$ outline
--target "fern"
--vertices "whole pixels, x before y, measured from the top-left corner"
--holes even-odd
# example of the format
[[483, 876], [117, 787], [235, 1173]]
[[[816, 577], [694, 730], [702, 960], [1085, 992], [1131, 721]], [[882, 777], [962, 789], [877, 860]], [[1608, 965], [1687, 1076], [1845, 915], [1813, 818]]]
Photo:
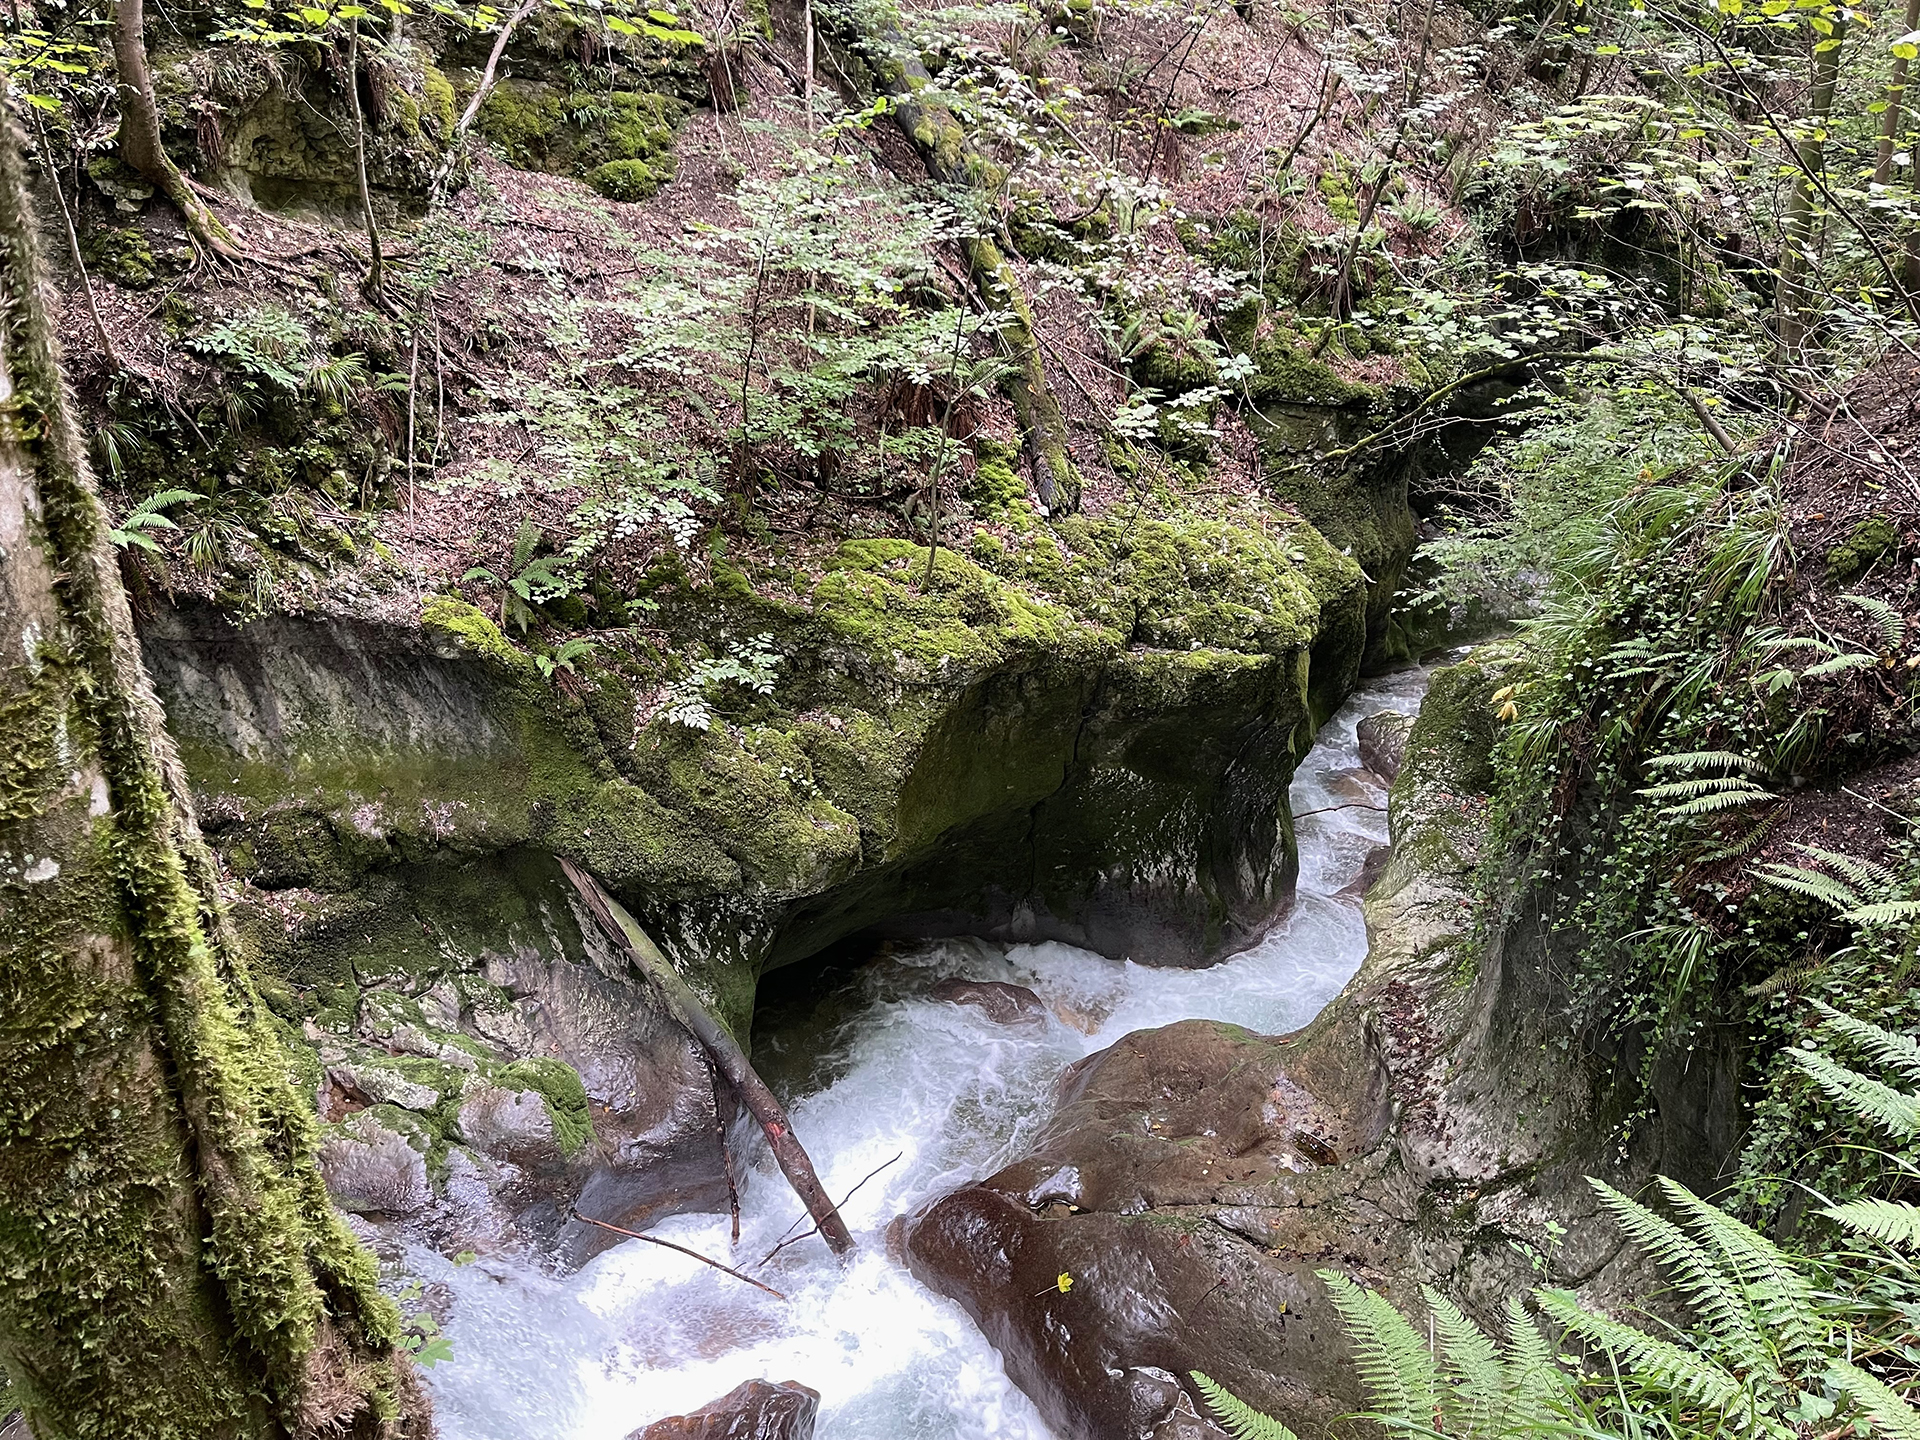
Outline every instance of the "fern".
[[1817, 900], [1843, 912], [1857, 909], [1865, 903], [1864, 897], [1841, 881], [1815, 870], [1779, 863], [1769, 863], [1754, 868], [1755, 878], [1782, 889]]
[[1873, 1420], [1877, 1427], [1894, 1440], [1920, 1440], [1920, 1416], [1908, 1402], [1884, 1382], [1846, 1361], [1836, 1359], [1830, 1363], [1826, 1376], [1828, 1383], [1848, 1396], [1855, 1406]]
[[1865, 1050], [1881, 1062], [1894, 1068], [1915, 1081], [1920, 1081], [1920, 1043], [1908, 1036], [1893, 1032], [1841, 1012], [1819, 1001], [1812, 1001], [1812, 1007], [1821, 1016], [1823, 1032], [1849, 1041]]
[[1537, 1296], [1544, 1311], [1573, 1334], [1604, 1353], [1622, 1369], [1693, 1404], [1720, 1411], [1737, 1424], [1745, 1423], [1751, 1412], [1747, 1387], [1734, 1375], [1701, 1353], [1684, 1345], [1653, 1337], [1623, 1322], [1586, 1311], [1572, 1293], [1562, 1290], [1541, 1290]]
[[1834, 1220], [1852, 1232], [1901, 1248], [1920, 1248], [1920, 1207], [1909, 1203], [1875, 1198], [1863, 1198], [1824, 1208], [1820, 1213]]
[[1708, 1325], [1735, 1368], [1742, 1371], [1771, 1367], [1770, 1347], [1738, 1280], [1727, 1272], [1704, 1245], [1673, 1223], [1600, 1181], [1589, 1178], [1604, 1207], [1627, 1237], [1671, 1274], [1680, 1291]]
[[1753, 775], [1765, 775], [1766, 767], [1759, 761], [1728, 751], [1698, 751], [1663, 755], [1647, 761], [1649, 769], [1674, 769], [1684, 771], [1714, 770], [1737, 771]]
[[1875, 667], [1879, 662], [1876, 656], [1862, 652], [1850, 652], [1819, 662], [1801, 672], [1801, 679], [1818, 679], [1852, 670]]
[[1821, 1052], [1797, 1050], [1788, 1052], [1795, 1063], [1827, 1093], [1861, 1120], [1879, 1126], [1897, 1140], [1905, 1141], [1920, 1136], [1920, 1100], [1846, 1068]]
[[1906, 634], [1906, 621], [1897, 609], [1882, 599], [1857, 593], [1848, 593], [1839, 597], [1856, 605], [1871, 617], [1887, 650], [1898, 650], [1903, 646]]
[[1424, 1429], [1432, 1426], [1438, 1405], [1439, 1378], [1433, 1357], [1407, 1319], [1377, 1292], [1366, 1290], [1340, 1271], [1324, 1270], [1316, 1272], [1326, 1285], [1350, 1336], [1356, 1369], [1373, 1407], [1383, 1416]]
[[[1737, 1279], [1752, 1320], [1770, 1348], [1786, 1362], [1786, 1368], [1796, 1371], [1818, 1355], [1828, 1333], [1818, 1316], [1813, 1286], [1799, 1267], [1770, 1240], [1725, 1211], [1695, 1195], [1679, 1182], [1663, 1176], [1659, 1182], [1670, 1203], [1687, 1219], [1696, 1235], [1720, 1254], [1723, 1272]], [[1715, 1345], [1724, 1349], [1727, 1336], [1717, 1326], [1713, 1328]]]
[[1719, 812], [1748, 804], [1772, 801], [1776, 797], [1770, 792], [1743, 782], [1731, 782], [1728, 788], [1663, 808], [1661, 814], [1679, 818], [1684, 818]]
[[1447, 1421], [1446, 1429], [1453, 1433], [1467, 1434], [1482, 1433], [1502, 1410], [1507, 1389], [1505, 1374], [1496, 1348], [1488, 1336], [1449, 1299], [1430, 1286], [1422, 1290], [1438, 1340], [1444, 1352], [1446, 1388], [1441, 1407]]
[[1233, 1440], [1298, 1440], [1293, 1432], [1282, 1423], [1250, 1407], [1208, 1376], [1198, 1371], [1192, 1371], [1191, 1376], [1210, 1408], [1214, 1411]]

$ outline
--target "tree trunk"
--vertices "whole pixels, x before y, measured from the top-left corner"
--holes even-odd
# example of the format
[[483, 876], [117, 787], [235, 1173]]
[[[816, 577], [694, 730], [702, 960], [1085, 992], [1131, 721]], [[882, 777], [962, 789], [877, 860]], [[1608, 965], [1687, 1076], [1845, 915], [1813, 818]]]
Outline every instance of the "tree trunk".
[[428, 1407], [398, 1340], [398, 1314], [377, 1291], [375, 1266], [334, 1217], [312, 1159], [317, 1123], [224, 928], [213, 875], [140, 655], [68, 397], [46, 304], [17, 125], [0, 105], [0, 409], [18, 419], [0, 430], [0, 903], [0, 1276], [0, 1363], [38, 1440], [78, 1437], [419, 1437], [431, 1432]]
[[124, 161], [150, 181], [181, 214], [194, 240], [209, 252], [232, 258], [239, 254], [228, 233], [164, 150], [144, 38], [144, 0], [115, 0], [113, 44], [121, 114], [119, 146]]
[[370, 247], [369, 271], [363, 282], [363, 291], [371, 303], [383, 310], [388, 309], [384, 286], [385, 277], [383, 248], [378, 224], [371, 200], [366, 155], [366, 128], [359, 96], [358, 18], [349, 21], [349, 44], [347, 64], [347, 87], [353, 124], [357, 183], [364, 224]]
[[1833, 107], [1845, 28], [1845, 19], [1835, 20], [1830, 45], [1817, 36], [1811, 61], [1808, 106], [1795, 147], [1800, 169], [1790, 196], [1783, 229], [1776, 302], [1777, 334], [1781, 350], [1788, 358], [1797, 353], [1805, 341], [1812, 295], [1804, 280], [1815, 259], [1812, 253], [1816, 231], [1814, 177], [1824, 173], [1825, 131]]
[[[1893, 158], [1901, 129], [1904, 96], [1909, 68], [1909, 60], [1895, 56], [1886, 93], [1887, 108], [1882, 117], [1882, 126], [1873, 178], [1876, 184], [1885, 185], [1891, 180]], [[1910, 34], [1920, 27], [1920, 0], [1908, 0], [1905, 11], [1903, 33]]]
[[[1009, 317], [998, 332], [1015, 365], [1003, 386], [1021, 426], [1040, 501], [1053, 513], [1066, 513], [1079, 507], [1080, 479], [1069, 452], [1066, 422], [1048, 382], [1029, 299], [1014, 268], [991, 238], [977, 235], [960, 243], [972, 280], [988, 303]], [[933, 82], [904, 35], [896, 30], [875, 34], [820, 33], [830, 44], [837, 38], [854, 52], [848, 63], [856, 73], [864, 70], [874, 89], [890, 98], [893, 118], [920, 155], [932, 179], [944, 185], [992, 190], [1004, 179], [1001, 171], [977, 151], [949, 109], [918, 98]], [[815, 21], [827, 18], [816, 11]]]

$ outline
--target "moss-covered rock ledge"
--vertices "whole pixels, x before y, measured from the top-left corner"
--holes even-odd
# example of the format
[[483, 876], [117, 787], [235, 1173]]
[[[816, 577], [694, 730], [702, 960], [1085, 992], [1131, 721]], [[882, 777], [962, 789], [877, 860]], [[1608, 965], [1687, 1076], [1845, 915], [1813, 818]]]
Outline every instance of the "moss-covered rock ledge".
[[[652, 648], [600, 631], [595, 659], [552, 677], [475, 606], [452, 596], [425, 597], [417, 625], [322, 615], [269, 617], [238, 630], [210, 610], [172, 610], [151, 617], [143, 641], [215, 842], [241, 888], [240, 914], [281, 1012], [320, 1048], [342, 1144], [386, 1145], [386, 1177], [414, 1201], [472, 1174], [519, 1198], [451, 1240], [564, 1229], [565, 1205], [588, 1184], [607, 1186], [611, 1215], [710, 1202], [718, 1162], [711, 1091], [671, 1028], [643, 1034], [610, 1018], [646, 1002], [584, 936], [546, 856], [564, 854], [593, 870], [643, 919], [732, 1026], [745, 1034], [759, 975], [870, 927], [949, 928], [1013, 939], [1060, 938], [1148, 963], [1198, 964], [1246, 945], [1284, 908], [1294, 873], [1286, 788], [1317, 722], [1354, 681], [1365, 642], [1366, 586], [1358, 567], [1293, 512], [1257, 500], [1217, 500], [1166, 515], [1007, 524], [936, 555], [901, 540], [848, 541], [814, 570], [747, 571], [714, 557], [698, 585], [677, 565], [656, 569], [639, 598]], [[771, 693], [722, 686], [700, 729], [671, 714], [693, 655], [751, 642], [779, 657]], [[584, 1114], [555, 1087], [509, 1071], [532, 1054], [562, 1062], [584, 1078]], [[664, 1198], [638, 1174], [672, 1161]], [[404, 1138], [416, 1168], [384, 1136]]]

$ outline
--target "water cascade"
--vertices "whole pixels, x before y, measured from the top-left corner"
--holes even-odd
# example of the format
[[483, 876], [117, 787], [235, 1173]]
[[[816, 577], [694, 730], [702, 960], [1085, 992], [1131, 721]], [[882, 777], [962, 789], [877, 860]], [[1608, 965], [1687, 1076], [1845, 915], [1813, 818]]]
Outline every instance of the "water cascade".
[[[784, 1097], [830, 1193], [838, 1197], [861, 1248], [845, 1269], [812, 1237], [757, 1265], [795, 1225], [801, 1209], [757, 1137], [735, 1153], [758, 1157], [741, 1178], [741, 1243], [732, 1247], [727, 1215], [686, 1215], [660, 1223], [651, 1233], [745, 1269], [787, 1295], [785, 1302], [661, 1248], [628, 1242], [563, 1279], [495, 1257], [457, 1265], [427, 1250], [408, 1255], [416, 1275], [450, 1292], [446, 1330], [455, 1354], [429, 1376], [446, 1440], [617, 1440], [654, 1418], [696, 1408], [751, 1377], [800, 1381], [822, 1393], [819, 1440], [1050, 1440], [1050, 1432], [959, 1306], [923, 1289], [889, 1250], [889, 1222], [1015, 1157], [1044, 1118], [1060, 1071], [1135, 1030], [1195, 1017], [1230, 1021], [1260, 1033], [1284, 1033], [1309, 1021], [1352, 976], [1367, 950], [1359, 896], [1368, 857], [1386, 840], [1385, 787], [1359, 764], [1355, 725], [1370, 712], [1416, 706], [1426, 673], [1408, 670], [1362, 689], [1324, 729], [1292, 784], [1300, 857], [1298, 898], [1285, 920], [1256, 947], [1204, 971], [1151, 968], [1053, 943], [1005, 947], [967, 939], [899, 946], [849, 975], [823, 971], [823, 987], [765, 1008], [756, 1022], [755, 1059]], [[933, 998], [933, 987], [948, 979], [1009, 982], [1033, 990], [1048, 1010], [1032, 1024], [1002, 1024], [978, 1006]]]

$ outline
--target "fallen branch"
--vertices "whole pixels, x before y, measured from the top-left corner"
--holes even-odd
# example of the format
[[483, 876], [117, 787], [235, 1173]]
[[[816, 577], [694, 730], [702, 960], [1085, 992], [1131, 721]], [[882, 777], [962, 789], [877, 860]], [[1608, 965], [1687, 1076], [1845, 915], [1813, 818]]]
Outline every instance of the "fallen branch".
[[1388, 807], [1370, 802], [1350, 802], [1343, 804], [1324, 807], [1295, 814], [1292, 818], [1296, 820], [1316, 815], [1355, 808], [1361, 808], [1378, 811], [1384, 810]]
[[755, 1071], [727, 1028], [712, 1014], [632, 917], [590, 874], [563, 857], [559, 864], [605, 932], [659, 989], [673, 1017], [704, 1046], [766, 1135], [777, 1162], [836, 1256], [844, 1256], [856, 1247], [851, 1234], [820, 1183], [811, 1161], [795, 1135], [784, 1108]]
[[687, 1247], [662, 1239], [627, 1229], [583, 1214], [575, 1207], [571, 1211], [574, 1218], [588, 1224], [620, 1234], [627, 1237], [672, 1250], [700, 1261], [731, 1276], [783, 1300], [788, 1299], [785, 1294], [743, 1273]]
[[[769, 1253], [756, 1263], [756, 1268], [764, 1266], [785, 1248], [807, 1238], [818, 1231], [818, 1225], [797, 1236], [792, 1235], [792, 1229], [800, 1223], [797, 1219], [794, 1224]], [[899, 1153], [871, 1171], [841, 1198], [836, 1207], [843, 1206], [869, 1181], [904, 1157], [904, 1151]]]

